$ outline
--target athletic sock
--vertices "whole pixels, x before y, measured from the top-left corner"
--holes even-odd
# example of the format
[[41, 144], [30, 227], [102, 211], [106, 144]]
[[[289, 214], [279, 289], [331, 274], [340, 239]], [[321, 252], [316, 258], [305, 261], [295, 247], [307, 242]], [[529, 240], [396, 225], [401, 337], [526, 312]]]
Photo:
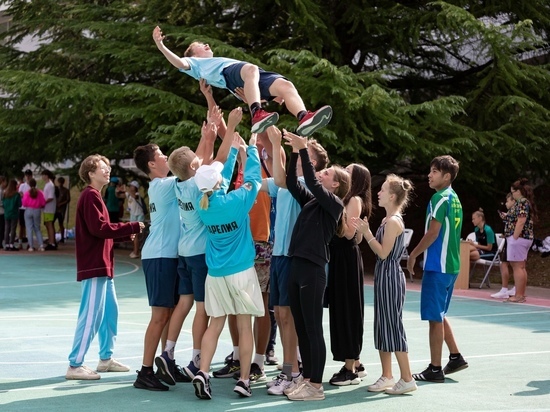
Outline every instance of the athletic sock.
[[251, 114], [253, 117], [257, 110], [261, 109], [261, 104], [259, 102], [255, 102], [250, 105]]
[[455, 360], [459, 358], [460, 358], [461, 354], [460, 353], [456, 353], [456, 354], [451, 353], [449, 357], [451, 361], [452, 360]]
[[142, 367], [140, 373], [143, 374], [152, 374], [154, 371], [152, 366], [148, 366], [142, 365]]
[[435, 372], [436, 373], [441, 371], [442, 369], [442, 367], [440, 366], [435, 366], [432, 364], [430, 364], [431, 368], [430, 368], [432, 372]]
[[240, 362], [240, 357], [239, 348], [238, 346], [234, 346], [233, 349], [233, 360], [239, 360]]
[[193, 363], [197, 368], [200, 367], [200, 358], [201, 350], [199, 349], [193, 349], [192, 359]]
[[303, 110], [301, 111], [297, 114], [297, 118], [300, 122], [301, 121], [303, 117], [307, 114], [307, 111]]
[[283, 366], [282, 373], [286, 375], [288, 377], [286, 378], [295, 377], [293, 376], [292, 375], [292, 364], [290, 363], [283, 363]]
[[254, 356], [253, 363], [256, 363], [262, 370], [263, 368], [263, 367], [265, 356], [262, 354], [257, 354], [257, 352]]
[[166, 341], [165, 351], [167, 352], [168, 356], [171, 360], [174, 360], [174, 351], [176, 343], [176, 342], [169, 340]]

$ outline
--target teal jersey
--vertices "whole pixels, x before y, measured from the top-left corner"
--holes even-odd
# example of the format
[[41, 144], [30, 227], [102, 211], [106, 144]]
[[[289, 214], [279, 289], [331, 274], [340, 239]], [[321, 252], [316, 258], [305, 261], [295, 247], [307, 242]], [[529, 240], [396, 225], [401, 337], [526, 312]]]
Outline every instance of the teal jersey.
[[[175, 186], [175, 193], [177, 198], [182, 227], [179, 240], [178, 253], [181, 256], [188, 257], [205, 254], [206, 250], [207, 236], [207, 229], [201, 220], [195, 205], [196, 199], [202, 195], [196, 184], [193, 176], [190, 179], [183, 181], [178, 180]], [[236, 148], [231, 147], [227, 160], [222, 171], [223, 185], [228, 186], [233, 173], [233, 169], [238, 152]]]
[[179, 71], [188, 75], [197, 80], [205, 79], [209, 85], [223, 89], [227, 88], [225, 78], [223, 75], [223, 70], [227, 67], [237, 63], [241, 63], [241, 61], [223, 57], [201, 58], [203, 57], [186, 57], [184, 58], [190, 66], [189, 70], [179, 69]]
[[424, 270], [450, 274], [458, 274], [460, 269], [460, 239], [463, 220], [463, 215], [462, 206], [457, 195], [450, 186], [435, 193], [432, 197], [428, 206], [426, 218], [425, 231], [427, 232], [432, 218], [442, 224], [437, 238], [428, 248], [425, 252], [424, 261]]
[[178, 258], [178, 245], [181, 227], [175, 190], [176, 181], [175, 177], [168, 177], [166, 178], [156, 178], [151, 181], [148, 192], [149, 198], [149, 205], [151, 224], [148, 235], [141, 253], [142, 259], [165, 258]]
[[195, 207], [198, 211], [200, 217], [207, 229], [206, 261], [208, 268], [208, 274], [215, 277], [228, 276], [253, 267], [255, 255], [255, 249], [250, 227], [249, 212], [254, 204], [262, 183], [261, 170], [257, 147], [249, 146], [247, 150], [247, 159], [244, 172], [244, 183], [237, 189], [227, 193], [228, 185], [223, 182], [220, 189], [213, 192], [209, 199], [209, 205], [207, 209], [200, 209], [199, 204], [202, 194], [195, 200]]
[[[299, 204], [289, 191], [285, 188], [281, 188], [276, 185], [273, 178], [268, 178], [267, 183], [270, 197], [277, 197], [277, 204], [274, 231], [274, 242], [272, 254], [275, 256], [288, 256], [288, 252], [293, 229], [301, 209]], [[305, 185], [304, 178], [299, 176], [298, 180]]]

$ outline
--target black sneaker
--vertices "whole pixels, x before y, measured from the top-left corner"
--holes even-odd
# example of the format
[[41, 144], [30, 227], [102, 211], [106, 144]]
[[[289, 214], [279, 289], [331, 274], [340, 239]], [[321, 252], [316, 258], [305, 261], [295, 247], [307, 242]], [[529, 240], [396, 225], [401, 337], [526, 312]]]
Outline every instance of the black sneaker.
[[224, 360], [224, 364], [228, 364], [232, 362], [233, 360], [233, 352], [230, 353], [230, 354], [226, 356]]
[[240, 370], [240, 361], [238, 360], [233, 360], [232, 362], [226, 365], [221, 369], [213, 372], [213, 376], [217, 378], [229, 378], [233, 377], [234, 373], [239, 372]]
[[334, 374], [332, 378], [330, 379], [329, 383], [333, 385], [339, 386], [356, 385], [360, 383], [361, 381], [357, 374], [349, 370], [344, 366], [338, 373]]
[[53, 244], [50, 244], [48, 243], [45, 248], [46, 252], [47, 251], [57, 250], [57, 246]]
[[413, 378], [417, 381], [427, 381], [432, 382], [441, 383], [445, 382], [445, 376], [443, 370], [435, 371], [433, 365], [429, 364], [425, 370], [418, 374], [412, 374]]
[[468, 364], [461, 355], [456, 359], [451, 359], [451, 357], [449, 357], [449, 361], [445, 367], [444, 367], [443, 371], [445, 375], [451, 374], [462, 370], [468, 368]]
[[[251, 382], [260, 382], [265, 381], [268, 379], [267, 378], [264, 371], [258, 364], [254, 363], [252, 363], [250, 369], [250, 373], [249, 378]], [[240, 379], [240, 370], [236, 372], [235, 372], [233, 376], [233, 377], [236, 381]]]
[[158, 369], [157, 372], [158, 375], [161, 380], [169, 385], [176, 385], [175, 374], [175, 360], [170, 359], [166, 351], [164, 351], [161, 355], [155, 358], [155, 363]]
[[184, 383], [188, 383], [192, 381], [192, 378], [185, 374], [185, 373], [182, 368], [178, 365], [175, 365], [175, 381], [178, 382]]
[[234, 389], [234, 392], [238, 394], [242, 397], [250, 397], [252, 394], [250, 386], [250, 384], [247, 385], [244, 381], [240, 380], [239, 380], [236, 385]]
[[363, 378], [367, 376], [367, 373], [365, 368], [363, 364], [361, 362], [358, 367], [357, 365], [355, 368], [357, 374], [359, 378]]
[[165, 386], [153, 373], [143, 373], [140, 371], [136, 371], [138, 375], [136, 380], [133, 385], [136, 388], [140, 389], [144, 389], [154, 391], [168, 391], [169, 387]]
[[206, 377], [202, 371], [199, 371], [195, 376], [192, 381], [193, 385], [195, 389], [195, 395], [199, 398], [208, 400], [212, 399], [212, 394], [210, 384], [210, 379]]

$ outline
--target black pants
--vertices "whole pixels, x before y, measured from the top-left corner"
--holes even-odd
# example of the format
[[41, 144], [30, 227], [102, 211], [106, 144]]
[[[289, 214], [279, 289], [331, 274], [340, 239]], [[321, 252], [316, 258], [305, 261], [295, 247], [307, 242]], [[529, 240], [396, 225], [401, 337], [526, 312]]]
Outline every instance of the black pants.
[[292, 257], [289, 280], [289, 291], [290, 305], [298, 338], [302, 361], [304, 378], [309, 378], [314, 383], [322, 383], [322, 379], [326, 360], [326, 348], [324, 339], [322, 322], [323, 318], [323, 300], [326, 283], [326, 269], [304, 258]]

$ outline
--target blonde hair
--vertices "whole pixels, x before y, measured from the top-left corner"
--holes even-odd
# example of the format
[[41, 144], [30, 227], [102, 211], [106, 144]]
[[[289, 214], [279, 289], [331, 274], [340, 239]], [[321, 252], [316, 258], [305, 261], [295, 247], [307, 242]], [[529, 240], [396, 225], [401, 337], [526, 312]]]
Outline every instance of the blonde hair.
[[395, 195], [396, 199], [395, 203], [399, 208], [400, 211], [406, 208], [409, 202], [410, 198], [410, 194], [413, 189], [413, 185], [411, 181], [403, 178], [395, 174], [390, 174], [386, 176], [386, 181], [389, 187], [389, 193]]
[[184, 57], [192, 57], [195, 55], [194, 48], [196, 45], [203, 44], [205, 44], [201, 42], [195, 41], [194, 43], [193, 41], [185, 51], [184, 53]]
[[213, 192], [214, 191], [204, 192], [199, 202], [199, 205], [200, 209], [205, 210], [207, 210], [209, 206], [209, 197]]
[[182, 146], [171, 153], [168, 159], [168, 165], [173, 174], [181, 180], [186, 180], [191, 177], [190, 166], [193, 161], [196, 157], [196, 155], [190, 148], [186, 146]]
[[326, 168], [329, 163], [328, 153], [320, 143], [318, 143], [316, 139], [309, 139], [307, 142], [307, 147], [312, 150], [315, 159], [309, 159], [316, 161], [314, 166], [316, 171], [320, 171]]
[[480, 208], [471, 214], [477, 216], [481, 218], [484, 223], [485, 221], [485, 216], [482, 208]]
[[[350, 189], [351, 185], [351, 177], [347, 170], [340, 166], [336, 165], [332, 167], [334, 174], [334, 181], [339, 183], [334, 192], [336, 196], [343, 200], [348, 193]], [[342, 237], [344, 236], [345, 228], [344, 224], [346, 217], [345, 206], [342, 215], [338, 223], [336, 234], [337, 236]]]

